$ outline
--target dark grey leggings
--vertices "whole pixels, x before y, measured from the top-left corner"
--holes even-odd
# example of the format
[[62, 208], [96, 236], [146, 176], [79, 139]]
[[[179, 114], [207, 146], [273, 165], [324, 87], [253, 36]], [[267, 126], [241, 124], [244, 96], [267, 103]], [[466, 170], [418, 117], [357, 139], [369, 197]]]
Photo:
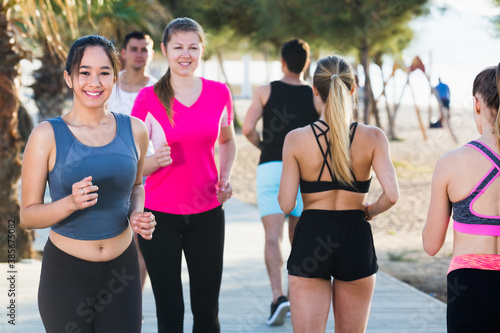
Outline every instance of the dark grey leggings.
[[496, 333], [500, 332], [500, 323], [499, 319], [500, 311], [500, 271], [496, 270], [486, 270], [467, 268], [462, 268], [450, 272], [447, 276], [447, 323], [448, 333]]
[[218, 302], [222, 275], [224, 236], [224, 213], [222, 205], [206, 212], [189, 215], [178, 215], [152, 211], [156, 218], [157, 224], [152, 240], [145, 240], [139, 237], [139, 244], [144, 257], [152, 285], [156, 304], [159, 333], [183, 332], [184, 306], [181, 277], [181, 258], [184, 251], [189, 273], [191, 302], [191, 308], [194, 320], [193, 327], [193, 332], [201, 332], [205, 333], [220, 332], [220, 326], [218, 316]]
[[44, 250], [38, 296], [38, 304], [40, 313], [46, 332], [51, 333], [69, 332], [90, 333], [101, 333], [124, 332], [136, 333], [141, 331], [142, 301], [137, 252], [134, 242], [120, 255], [112, 260], [104, 262], [89, 262], [70, 255], [57, 248], [49, 239], [46, 244]]

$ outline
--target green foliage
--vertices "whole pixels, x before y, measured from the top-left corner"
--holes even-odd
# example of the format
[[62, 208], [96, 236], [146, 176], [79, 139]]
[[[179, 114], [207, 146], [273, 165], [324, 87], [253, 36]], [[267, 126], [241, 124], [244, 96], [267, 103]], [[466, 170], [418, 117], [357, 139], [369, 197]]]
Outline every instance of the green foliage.
[[[500, 16], [496, 16], [493, 20], [493, 22], [496, 26], [498, 31], [497, 35], [500, 36]], [[492, 0], [493, 4], [500, 6], [500, 0]]]
[[227, 30], [233, 30], [227, 44], [238, 44], [239, 40], [246, 39], [252, 47], [259, 49], [265, 44], [275, 52], [285, 40], [292, 38], [301, 38], [309, 42], [313, 48], [318, 48], [343, 54], [348, 54], [369, 47], [371, 57], [380, 54], [399, 55], [412, 39], [413, 33], [408, 24], [413, 18], [428, 13], [428, 0], [348, 0], [326, 1], [291, 0], [185, 0], [177, 3], [173, 15], [192, 17], [217, 35], [221, 31], [227, 36]]
[[88, 2], [81, 10], [78, 14], [81, 31], [85, 34], [98, 34], [117, 42], [119, 48], [125, 35], [134, 30], [142, 31], [152, 36], [153, 40], [157, 41], [161, 40], [165, 26], [172, 17], [167, 9], [156, 0], [102, 0]]
[[390, 261], [401, 262], [418, 262], [418, 259], [411, 257], [417, 252], [413, 251], [407, 250], [401, 250], [403, 251], [394, 252], [388, 251], [388, 256]]
[[160, 39], [167, 22], [171, 19], [170, 12], [156, 0], [144, 0], [140, 1], [130, 0], [69, 1], [51, 0], [24, 0], [19, 2], [16, 14], [19, 29], [25, 33], [29, 42], [33, 45], [42, 45], [41, 52], [48, 51], [61, 60], [65, 59], [69, 47], [75, 39], [81, 36], [91, 34], [98, 34], [120, 43], [126, 33], [135, 30], [141, 30], [151, 35], [155, 41]]

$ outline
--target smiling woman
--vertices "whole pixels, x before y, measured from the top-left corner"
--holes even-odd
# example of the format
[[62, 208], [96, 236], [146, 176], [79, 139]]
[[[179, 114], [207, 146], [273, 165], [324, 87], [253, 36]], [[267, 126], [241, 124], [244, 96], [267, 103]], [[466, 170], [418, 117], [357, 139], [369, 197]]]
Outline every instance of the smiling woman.
[[[151, 173], [145, 181], [146, 209], [154, 213], [159, 222], [153, 241], [138, 240], [152, 282], [157, 308], [158, 332], [182, 332], [184, 313], [181, 279], [181, 257], [184, 250], [190, 274], [191, 300], [194, 323], [193, 332], [220, 332], [218, 313], [218, 303], [222, 272], [224, 237], [224, 213], [222, 204], [231, 197], [233, 191], [229, 181], [236, 152], [232, 119], [232, 101], [229, 89], [225, 84], [194, 76], [204, 50], [204, 37], [202, 27], [190, 18], [180, 18], [173, 21], [167, 26], [161, 46], [162, 52], [168, 61], [169, 68], [163, 77], [152, 87], [142, 88], [135, 101], [131, 114], [146, 122], [156, 153], [146, 159], [146, 170]], [[213, 152], [217, 140], [219, 145], [220, 173], [217, 169]]]
[[[36, 127], [31, 135], [25, 150], [22, 174], [21, 223], [27, 228], [52, 228], [44, 252], [38, 298], [41, 317], [47, 332], [73, 331], [86, 332], [104, 331], [141, 332], [141, 291], [136, 249], [132, 239], [133, 232], [129, 225], [146, 239], [151, 239], [156, 224], [154, 215], [144, 212], [144, 191], [142, 183], [142, 173], [148, 141], [146, 128], [141, 121], [121, 114], [114, 114], [108, 111], [105, 106], [117, 78], [118, 62], [117, 54], [111, 42], [101, 36], [86, 36], [77, 40], [70, 49], [64, 74], [65, 81], [73, 91], [74, 103], [72, 108], [66, 115], [43, 122]], [[52, 202], [46, 204], [43, 199], [47, 180], [49, 184]], [[123, 286], [115, 284], [117, 280], [125, 282]]]

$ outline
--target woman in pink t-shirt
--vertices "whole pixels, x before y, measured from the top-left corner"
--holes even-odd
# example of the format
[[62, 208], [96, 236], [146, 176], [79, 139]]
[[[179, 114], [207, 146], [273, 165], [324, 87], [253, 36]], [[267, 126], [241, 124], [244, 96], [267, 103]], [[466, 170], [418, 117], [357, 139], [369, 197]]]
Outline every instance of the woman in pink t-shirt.
[[[184, 312], [181, 278], [181, 258], [183, 250], [187, 262], [190, 280], [191, 307], [194, 319], [193, 332], [220, 332], [218, 313], [218, 301], [222, 274], [224, 235], [224, 214], [222, 204], [232, 196], [233, 190], [229, 182], [232, 166], [236, 156], [236, 148], [232, 118], [232, 101], [230, 91], [225, 84], [194, 76], [204, 50], [204, 35], [201, 26], [190, 18], [178, 18], [169, 23], [165, 31], [161, 48], [169, 63], [169, 68], [164, 76], [153, 86], [144, 88], [138, 93], [131, 115], [142, 119], [146, 124], [156, 153], [146, 159], [144, 176], [148, 176], [145, 185], [146, 196], [145, 209], [154, 213], [158, 224], [153, 239], [148, 242], [139, 242], [151, 280], [156, 302], [158, 323], [158, 332], [182, 331]], [[217, 169], [214, 157], [215, 142], [219, 144], [220, 174]]]

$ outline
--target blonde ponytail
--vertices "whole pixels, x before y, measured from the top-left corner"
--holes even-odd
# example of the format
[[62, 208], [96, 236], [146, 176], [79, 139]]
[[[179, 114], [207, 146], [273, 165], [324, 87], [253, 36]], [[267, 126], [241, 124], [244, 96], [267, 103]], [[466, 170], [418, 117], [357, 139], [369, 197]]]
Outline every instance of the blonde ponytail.
[[325, 107], [325, 118], [326, 122], [330, 128], [330, 149], [332, 161], [332, 167], [334, 176], [339, 182], [353, 186], [353, 179], [351, 170], [350, 149], [350, 124], [352, 117], [352, 108], [350, 95], [345, 85], [339, 77], [333, 77], [330, 86], [330, 92]]
[[324, 113], [326, 122], [330, 129], [330, 145], [331, 161], [333, 176], [339, 182], [352, 186], [354, 182], [351, 166], [350, 151], [350, 124], [352, 120], [353, 107], [350, 92], [354, 84], [354, 75], [351, 67], [341, 58], [336, 56], [332, 56], [323, 59], [319, 62], [313, 79], [314, 85], [318, 91], [325, 105]]

